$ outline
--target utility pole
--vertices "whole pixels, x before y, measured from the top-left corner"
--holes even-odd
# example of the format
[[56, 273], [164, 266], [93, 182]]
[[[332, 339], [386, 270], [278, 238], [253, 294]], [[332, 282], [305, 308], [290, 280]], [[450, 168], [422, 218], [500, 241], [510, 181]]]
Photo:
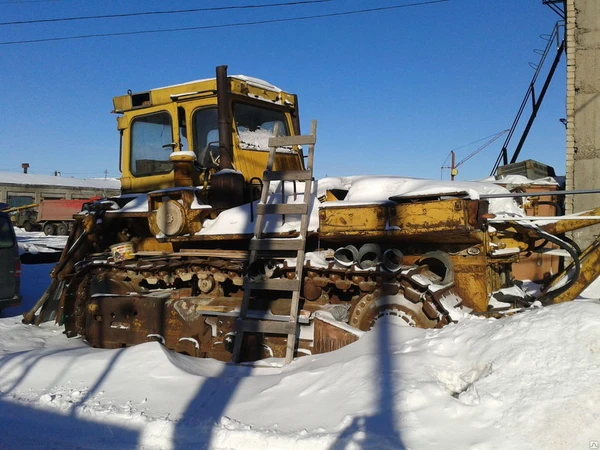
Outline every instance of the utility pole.
[[451, 169], [450, 173], [451, 177], [451, 181], [454, 181], [455, 177], [458, 173], [458, 171], [455, 162], [455, 153], [452, 149], [451, 154], [451, 165], [450, 169]]

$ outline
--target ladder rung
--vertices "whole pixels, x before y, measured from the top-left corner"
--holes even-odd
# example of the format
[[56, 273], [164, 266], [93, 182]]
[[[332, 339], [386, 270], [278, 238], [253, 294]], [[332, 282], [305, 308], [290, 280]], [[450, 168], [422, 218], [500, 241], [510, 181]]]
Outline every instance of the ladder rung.
[[[249, 309], [246, 315], [246, 319], [262, 320], [269, 321], [286, 322], [290, 321], [290, 314], [279, 314], [275, 315], [268, 311], [261, 310]], [[310, 311], [300, 309], [297, 315], [298, 323], [306, 325], [310, 323]], [[290, 298], [286, 299], [291, 303], [293, 300]]]
[[248, 280], [244, 280], [243, 289], [269, 290], [294, 291], [298, 291], [300, 287], [299, 280], [295, 279], [280, 279], [276, 278], [274, 279], [269, 279], [257, 282], [252, 281]]
[[249, 248], [250, 250], [263, 251], [277, 250], [279, 251], [283, 250], [296, 251], [303, 250], [305, 247], [305, 242], [303, 239], [293, 238], [274, 238], [272, 239], [253, 239], [250, 241]]
[[265, 171], [263, 174], [263, 180], [270, 181], [276, 181], [280, 180], [285, 181], [307, 181], [312, 179], [312, 174], [310, 170], [305, 170], [301, 171]]
[[308, 205], [305, 203], [276, 203], [272, 204], [257, 204], [257, 214], [306, 214], [308, 211]]
[[259, 320], [238, 320], [236, 323], [236, 331], [249, 332], [271, 333], [276, 334], [296, 334], [297, 323], [291, 322], [282, 322]]
[[311, 145], [316, 143], [316, 135], [302, 135], [300, 136], [289, 136], [273, 137], [269, 138], [268, 143], [268, 147], [282, 147], [298, 145]]

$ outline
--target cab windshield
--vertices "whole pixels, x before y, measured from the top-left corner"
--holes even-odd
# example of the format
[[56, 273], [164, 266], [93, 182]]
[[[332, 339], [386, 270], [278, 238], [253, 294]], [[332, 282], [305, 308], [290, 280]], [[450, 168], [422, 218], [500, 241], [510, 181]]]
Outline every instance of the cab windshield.
[[[168, 112], [163, 111], [135, 118], [131, 123], [131, 172], [135, 177], [167, 173], [172, 170], [170, 155], [173, 150], [174, 134], [173, 120]], [[274, 136], [274, 128], [278, 126], [278, 136], [289, 136], [289, 130], [284, 112], [236, 102], [233, 106], [234, 122], [241, 148], [246, 149], [268, 151], [268, 139]], [[194, 110], [191, 117], [193, 147], [199, 166], [207, 168], [217, 165], [219, 141], [218, 114], [215, 105]], [[182, 149], [187, 148], [187, 129], [184, 122], [179, 125], [180, 140]]]
[[277, 124], [279, 127], [278, 136], [289, 136], [289, 131], [285, 114], [281, 111], [267, 109], [252, 105], [241, 103], [234, 103], [233, 110], [237, 132], [239, 137], [241, 147], [246, 149], [263, 150], [268, 150], [268, 139], [274, 136], [274, 130]]

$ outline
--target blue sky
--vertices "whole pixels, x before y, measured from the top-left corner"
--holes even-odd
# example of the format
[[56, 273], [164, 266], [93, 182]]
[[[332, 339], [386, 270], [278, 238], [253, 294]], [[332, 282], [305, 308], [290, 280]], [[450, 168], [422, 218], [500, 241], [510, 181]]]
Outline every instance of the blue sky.
[[[312, 118], [319, 120], [315, 168], [316, 177], [364, 174], [398, 175], [440, 179], [441, 169], [451, 149], [457, 149], [458, 162], [484, 143], [461, 147], [510, 127], [534, 72], [528, 63], [540, 60], [534, 49], [543, 49], [547, 43], [539, 36], [550, 33], [559, 16], [539, 0], [451, 0], [443, 2], [361, 14], [249, 26], [8, 45], [0, 45], [0, 156], [0, 171], [20, 172], [22, 161], [30, 164], [30, 173], [85, 177], [119, 176], [119, 140], [111, 104], [113, 96], [213, 76], [216, 65], [228, 64], [230, 73], [259, 77], [299, 96], [303, 130], [307, 132]], [[425, 0], [335, 0], [315, 4], [270, 8], [22, 25], [0, 25], [0, 42], [131, 31], [193, 27], [286, 18], [417, 3]], [[0, 0], [0, 22], [206, 7], [274, 3], [278, 0], [176, 0], [172, 1], [62, 0], [36, 1]], [[565, 130], [559, 119], [565, 118], [565, 64], [562, 60], [520, 159], [535, 159], [555, 167], [558, 174], [565, 173]], [[458, 179], [467, 180], [488, 177], [504, 140], [503, 136], [460, 166]], [[512, 152], [521, 134], [518, 130], [508, 150]]]

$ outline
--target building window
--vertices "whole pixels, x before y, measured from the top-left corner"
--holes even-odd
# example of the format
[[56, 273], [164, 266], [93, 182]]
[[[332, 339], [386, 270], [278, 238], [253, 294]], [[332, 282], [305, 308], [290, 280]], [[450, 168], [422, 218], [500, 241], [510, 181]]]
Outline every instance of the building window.
[[32, 195], [8, 195], [8, 203], [9, 203], [11, 207], [18, 207], [26, 205], [33, 204], [34, 202], [34, 196]]

